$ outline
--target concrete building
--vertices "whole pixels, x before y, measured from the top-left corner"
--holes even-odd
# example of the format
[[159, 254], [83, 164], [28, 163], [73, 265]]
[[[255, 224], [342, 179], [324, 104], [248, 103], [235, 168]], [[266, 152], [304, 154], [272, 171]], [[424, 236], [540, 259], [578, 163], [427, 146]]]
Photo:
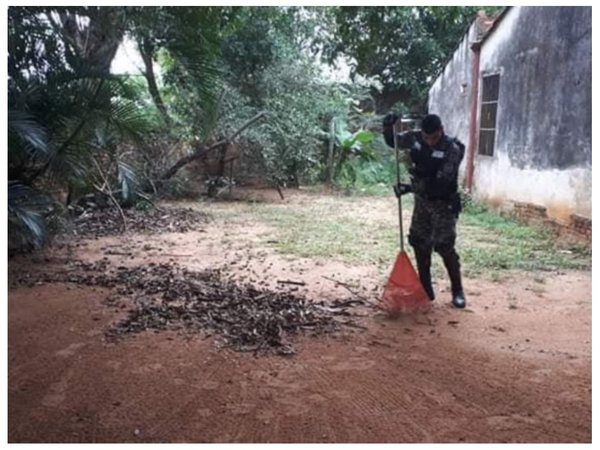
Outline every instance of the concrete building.
[[452, 57], [431, 87], [429, 94], [429, 112], [440, 115], [449, 134], [458, 136], [468, 147], [461, 171], [465, 188], [477, 198], [497, 208], [511, 211], [526, 218], [537, 217], [582, 234], [591, 236], [592, 185], [591, 148], [591, 61], [591, 7], [523, 7], [508, 7], [494, 20], [481, 14], [471, 26]]

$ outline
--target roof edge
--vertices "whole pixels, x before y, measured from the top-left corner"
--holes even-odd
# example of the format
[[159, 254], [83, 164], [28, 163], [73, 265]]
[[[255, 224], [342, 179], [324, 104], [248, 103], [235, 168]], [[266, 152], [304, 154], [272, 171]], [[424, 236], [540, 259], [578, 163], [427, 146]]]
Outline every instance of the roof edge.
[[485, 42], [493, 33], [497, 28], [507, 14], [513, 7], [514, 6], [506, 6], [498, 16], [493, 22], [492, 26], [490, 28], [480, 40], [478, 41], [480, 46], [482, 46]]
[[[486, 40], [492, 33], [496, 29], [498, 25], [505, 17], [509, 10], [513, 8], [512, 6], [506, 6], [494, 20], [491, 26], [485, 33], [480, 40], [475, 41], [471, 43], [469, 47], [474, 51], [479, 51], [481, 47]], [[462, 41], [461, 40], [444, 65], [440, 69], [435, 76], [429, 86], [428, 92], [430, 91], [444, 71], [448, 65], [452, 60]], [[474, 19], [471, 23], [467, 28], [465, 35], [469, 33], [470, 28], [477, 19]]]

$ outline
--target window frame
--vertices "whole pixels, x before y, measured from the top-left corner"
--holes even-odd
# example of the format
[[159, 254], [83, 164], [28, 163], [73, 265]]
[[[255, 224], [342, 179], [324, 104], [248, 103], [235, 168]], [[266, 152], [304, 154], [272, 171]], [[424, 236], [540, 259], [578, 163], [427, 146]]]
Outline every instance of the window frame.
[[499, 97], [500, 89], [500, 77], [502, 75], [498, 72], [482, 74], [482, 92], [481, 96], [480, 107], [478, 151], [478, 155], [493, 157], [495, 153], [496, 145], [495, 147], [497, 125]]

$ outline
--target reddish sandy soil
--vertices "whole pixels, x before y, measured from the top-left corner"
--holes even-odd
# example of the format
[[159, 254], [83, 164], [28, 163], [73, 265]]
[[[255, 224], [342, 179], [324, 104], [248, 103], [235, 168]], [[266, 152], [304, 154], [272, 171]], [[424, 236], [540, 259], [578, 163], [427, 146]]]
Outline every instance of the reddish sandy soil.
[[[446, 282], [440, 281], [434, 308], [428, 315], [391, 319], [369, 308], [362, 309], [361, 329], [327, 337], [302, 337], [292, 340], [298, 353], [290, 357], [256, 355], [217, 349], [210, 338], [186, 338], [173, 332], [145, 332], [112, 344], [104, 339], [104, 331], [126, 313], [103, 302], [110, 290], [58, 283], [9, 288], [8, 402], [9, 442], [393, 442], [591, 442], [591, 274], [587, 272], [544, 273], [544, 283], [534, 281], [531, 273], [514, 273], [500, 282], [466, 279], [467, 310], [450, 308]], [[103, 238], [85, 241], [71, 251], [53, 247], [43, 255], [15, 258], [9, 262], [9, 278], [18, 272], [48, 265], [60, 267], [70, 258], [93, 262], [105, 256], [114, 264], [135, 265], [169, 260], [196, 270], [228, 263], [232, 277], [266, 286], [282, 279], [302, 280], [308, 284], [299, 291], [315, 299], [334, 299], [349, 293], [322, 276], [360, 285], [363, 291], [377, 295], [379, 277], [371, 267], [285, 257], [252, 245], [257, 234], [266, 231], [257, 223], [227, 229], [239, 244], [223, 247], [213, 237], [224, 234], [218, 221], [207, 224], [204, 231]], [[110, 255], [115, 248], [130, 255]]]

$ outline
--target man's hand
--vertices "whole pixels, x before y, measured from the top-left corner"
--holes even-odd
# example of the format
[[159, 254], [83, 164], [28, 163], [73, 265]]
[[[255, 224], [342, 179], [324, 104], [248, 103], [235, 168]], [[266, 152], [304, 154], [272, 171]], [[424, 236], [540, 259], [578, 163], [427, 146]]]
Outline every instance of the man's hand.
[[393, 186], [393, 187], [395, 195], [399, 198], [403, 195], [412, 192], [412, 186], [409, 184], [399, 183]]
[[399, 118], [399, 116], [394, 113], [389, 113], [384, 117], [383, 122], [383, 127], [386, 128], [393, 127], [393, 126]]

